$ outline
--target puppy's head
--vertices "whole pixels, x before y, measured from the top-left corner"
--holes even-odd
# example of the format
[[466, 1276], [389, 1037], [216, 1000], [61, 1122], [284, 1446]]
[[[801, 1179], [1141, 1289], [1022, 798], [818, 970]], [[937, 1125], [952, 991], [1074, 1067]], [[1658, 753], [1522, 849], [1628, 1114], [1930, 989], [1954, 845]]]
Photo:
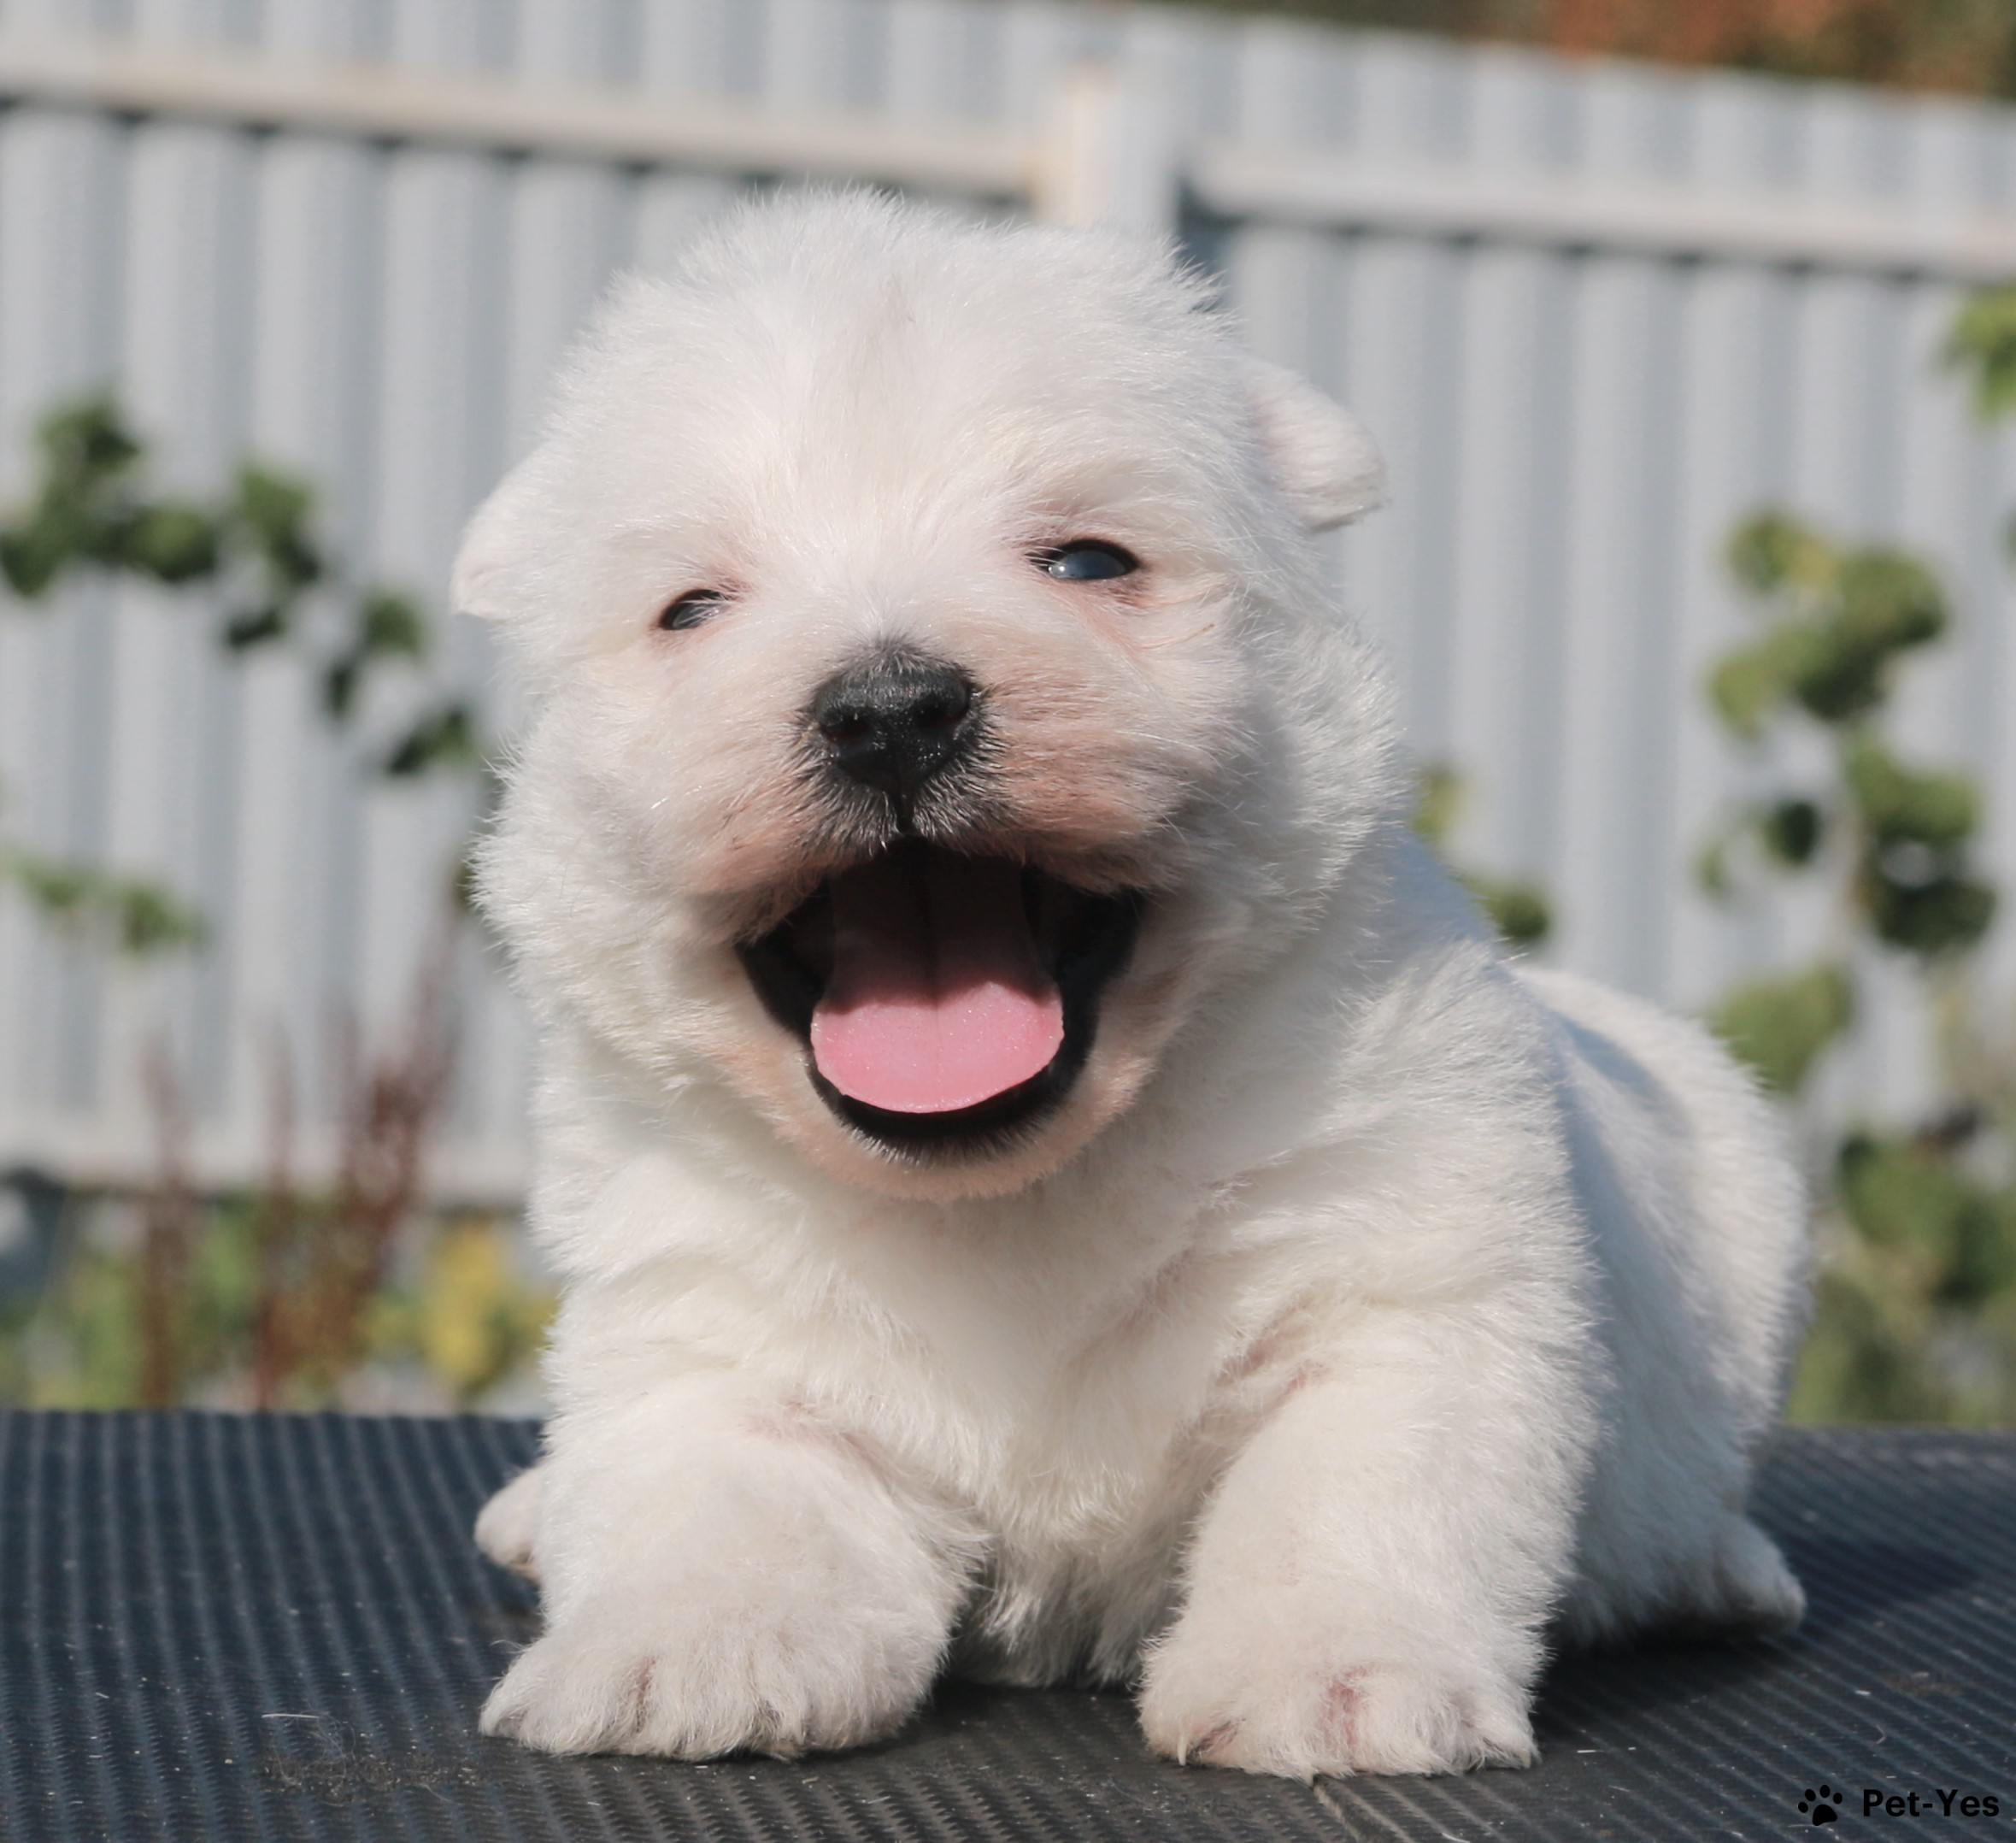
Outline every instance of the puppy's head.
[[720, 230], [671, 281], [634, 281], [617, 294], [571, 362], [546, 439], [476, 515], [456, 570], [457, 604], [509, 627], [537, 704], [484, 876], [487, 899], [546, 1005], [677, 1088], [726, 1085], [831, 1173], [896, 1194], [941, 1198], [1004, 1193], [1051, 1172], [1128, 1106], [1187, 1020], [1305, 928], [1396, 793], [1385, 705], [1353, 635], [1324, 604], [1308, 535], [1378, 503], [1379, 462], [1353, 423], [1310, 388], [1241, 354], [1199, 285], [1158, 251], [1084, 233], [973, 227], [864, 197], [755, 207]]

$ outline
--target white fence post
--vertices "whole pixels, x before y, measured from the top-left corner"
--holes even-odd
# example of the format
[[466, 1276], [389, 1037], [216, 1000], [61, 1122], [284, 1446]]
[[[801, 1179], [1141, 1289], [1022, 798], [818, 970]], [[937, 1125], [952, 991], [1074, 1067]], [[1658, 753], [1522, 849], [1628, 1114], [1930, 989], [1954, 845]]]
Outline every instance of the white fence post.
[[1049, 116], [1033, 163], [1031, 209], [1037, 221], [1069, 227], [1106, 226], [1151, 235], [1167, 235], [1176, 227], [1182, 179], [1181, 148], [1167, 98], [1136, 64], [1101, 58], [1078, 60], [1061, 72]]

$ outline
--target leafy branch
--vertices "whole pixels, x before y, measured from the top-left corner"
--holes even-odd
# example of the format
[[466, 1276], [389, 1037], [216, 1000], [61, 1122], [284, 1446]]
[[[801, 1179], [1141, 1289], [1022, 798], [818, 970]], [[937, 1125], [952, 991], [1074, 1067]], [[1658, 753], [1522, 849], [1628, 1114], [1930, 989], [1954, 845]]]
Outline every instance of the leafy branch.
[[1752, 747], [1801, 726], [1825, 738], [1833, 771], [1825, 785], [1784, 788], [1741, 810], [1709, 842], [1699, 862], [1701, 881], [1712, 896], [1729, 900], [1768, 874], [1830, 874], [1834, 880], [1835, 937], [1827, 957], [1814, 966], [1737, 988], [1715, 1015], [1721, 1031], [1774, 1090], [1796, 1092], [1824, 1051], [1851, 1027], [1856, 1013], [1854, 945], [1866, 938], [1929, 969], [1975, 946], [1995, 915], [1996, 892], [1974, 872], [1971, 850], [1980, 817], [1975, 788], [1964, 776], [1904, 763], [1884, 738], [1881, 723], [1901, 660], [1945, 633], [1949, 615], [1939, 581], [1920, 560], [1895, 549], [1843, 547], [1789, 515], [1771, 511], [1746, 521], [1730, 543], [1730, 568], [1762, 617], [1762, 632], [1719, 661], [1709, 680], [1712, 701], [1732, 737]]
[[1942, 356], [1946, 366], [1969, 374], [1977, 412], [1984, 421], [1993, 421], [2016, 409], [2016, 283], [1984, 290], [1973, 296], [1961, 310], [1948, 339]]
[[49, 920], [68, 934], [106, 945], [131, 957], [142, 957], [173, 948], [201, 945], [208, 934], [203, 917], [171, 892], [144, 880], [122, 877], [73, 861], [54, 858], [15, 845], [0, 837], [0, 883], [11, 883]]
[[[319, 679], [322, 707], [332, 721], [348, 722], [358, 713], [367, 683], [382, 667], [424, 664], [431, 647], [427, 620], [414, 601], [381, 586], [351, 583], [313, 533], [313, 492], [302, 482], [252, 462], [241, 465], [226, 491], [209, 501], [158, 492], [150, 481], [146, 450], [109, 398], [99, 395], [55, 410], [38, 428], [38, 479], [26, 504], [0, 522], [0, 577], [22, 604], [44, 604], [64, 582], [90, 571], [127, 576], [178, 589], [206, 587], [223, 607], [216, 638], [232, 656], [289, 642], [308, 652]], [[0, 833], [0, 885], [9, 885], [58, 925], [138, 956], [200, 942], [202, 919], [180, 898], [151, 883], [33, 852]], [[379, 772], [400, 778], [479, 765], [483, 757], [474, 713], [461, 700], [442, 700], [426, 708], [378, 751]]]
[[[1537, 885], [1520, 879], [1504, 878], [1451, 866], [1452, 873], [1510, 947], [1532, 949], [1543, 944], [1553, 928], [1553, 911], [1546, 893]], [[1422, 771], [1413, 822], [1416, 832], [1445, 857], [1449, 839], [1461, 814], [1466, 790], [1461, 775], [1447, 765], [1435, 765]]]
[[1831, 1256], [1819, 1279], [1820, 1315], [1794, 1387], [1793, 1412], [1815, 1418], [1998, 1418], [2016, 1410], [2016, 1196], [2008, 1154], [2016, 1139], [2016, 1090], [1971, 1024], [1970, 960], [1996, 915], [1997, 893], [1973, 862], [1981, 800], [1967, 776], [1901, 758], [1884, 734], [1884, 719], [1906, 662], [1948, 633], [1950, 611], [1937, 577], [1922, 560], [1894, 548], [1848, 546], [1781, 511], [1749, 519], [1730, 543], [1729, 566], [1760, 615], [1760, 630], [1713, 668], [1710, 697], [1731, 737], [1749, 749], [1801, 731], [1822, 741], [1825, 771], [1812, 784], [1784, 786], [1741, 809], [1707, 844], [1698, 869], [1709, 893], [1728, 902], [1788, 878], [1819, 883], [1830, 895], [1828, 939], [1813, 963], [1737, 986], [1716, 1007], [1711, 1022], [1772, 1090], [1797, 1096], [1854, 1024], [1872, 955], [1899, 957], [1918, 975], [1930, 1016], [1943, 1019], [1948, 1094], [1929, 1119], [1896, 1129], [1858, 1126], [1819, 1147]]

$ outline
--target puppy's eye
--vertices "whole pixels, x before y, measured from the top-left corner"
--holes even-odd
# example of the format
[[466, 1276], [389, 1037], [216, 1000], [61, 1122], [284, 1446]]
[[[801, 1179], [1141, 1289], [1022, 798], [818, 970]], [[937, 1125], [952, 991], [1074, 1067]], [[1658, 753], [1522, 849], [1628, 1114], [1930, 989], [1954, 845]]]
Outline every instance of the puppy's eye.
[[1075, 540], [1040, 554], [1037, 560], [1048, 575], [1064, 581], [1085, 581], [1107, 580], [1131, 574], [1140, 568], [1137, 560], [1121, 546], [1099, 540]]
[[660, 615], [657, 624], [661, 630], [683, 631], [700, 627], [725, 606], [728, 598], [726, 592], [716, 589], [696, 589], [682, 595], [666, 606]]

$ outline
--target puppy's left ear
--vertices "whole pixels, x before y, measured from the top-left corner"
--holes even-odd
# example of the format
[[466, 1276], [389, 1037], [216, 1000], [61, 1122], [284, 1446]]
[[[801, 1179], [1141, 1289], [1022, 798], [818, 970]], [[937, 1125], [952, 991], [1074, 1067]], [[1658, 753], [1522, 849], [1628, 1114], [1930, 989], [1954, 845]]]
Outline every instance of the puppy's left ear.
[[517, 465], [480, 504], [465, 528], [450, 578], [452, 610], [493, 621], [507, 621], [518, 613], [523, 595], [522, 568], [528, 539], [527, 525], [538, 496], [532, 473], [537, 456]]
[[1261, 442], [1274, 482], [1307, 531], [1321, 532], [1354, 521], [1378, 508], [1387, 498], [1384, 462], [1358, 421], [1329, 397], [1295, 373], [1262, 360], [1249, 359], [1248, 393]]

